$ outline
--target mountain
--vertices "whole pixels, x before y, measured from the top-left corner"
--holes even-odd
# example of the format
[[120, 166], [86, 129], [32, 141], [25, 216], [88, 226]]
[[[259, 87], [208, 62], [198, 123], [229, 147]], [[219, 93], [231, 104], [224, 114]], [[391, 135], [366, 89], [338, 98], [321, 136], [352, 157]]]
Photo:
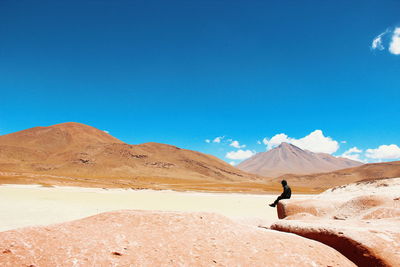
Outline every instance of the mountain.
[[[284, 177], [288, 182], [289, 184], [297, 186], [304, 186], [314, 188], [326, 189], [335, 186], [339, 186], [351, 183], [366, 181], [373, 181], [379, 179], [400, 177], [400, 161], [392, 161], [394, 162], [373, 163], [365, 164], [361, 166], [324, 173], [320, 173], [305, 175], [285, 175]], [[279, 182], [283, 177], [278, 177], [272, 181]]]
[[19, 147], [30, 149], [39, 150], [43, 152], [57, 152], [59, 153], [66, 150], [71, 150], [90, 145], [103, 144], [108, 144], [117, 143], [122, 144], [123, 142], [102, 131], [90, 126], [79, 123], [69, 122], [46, 127], [36, 127], [18, 132], [0, 136], [0, 145]]
[[5, 135], [0, 136], [0, 183], [43, 183], [64, 185], [69, 184], [89, 186], [121, 186], [142, 188], [162, 188], [162, 185], [173, 185], [177, 188], [195, 188], [197, 184], [204, 186], [228, 183], [239, 183], [253, 181], [261, 181], [262, 177], [244, 172], [213, 156], [164, 144], [154, 143], [148, 143], [137, 145], [129, 145], [96, 128], [83, 124], [70, 122], [46, 127], [37, 127]]
[[259, 153], [237, 165], [238, 168], [244, 171], [269, 177], [273, 177], [280, 176], [284, 174], [307, 174], [332, 171], [361, 165], [363, 163], [344, 158], [338, 158], [325, 153], [314, 153], [310, 151], [300, 149], [300, 148], [288, 143], [281, 143], [278, 147], [266, 152]]

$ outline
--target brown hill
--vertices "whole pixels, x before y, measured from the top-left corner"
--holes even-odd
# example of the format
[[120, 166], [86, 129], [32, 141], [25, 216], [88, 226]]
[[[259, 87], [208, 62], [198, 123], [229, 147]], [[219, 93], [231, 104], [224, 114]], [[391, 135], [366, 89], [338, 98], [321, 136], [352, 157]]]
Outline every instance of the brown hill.
[[129, 145], [96, 128], [77, 123], [65, 123], [46, 127], [37, 127], [6, 135], [0, 137], [0, 183], [8, 182], [62, 184], [71, 184], [89, 186], [123, 186], [141, 188], [175, 188], [196, 189], [197, 184], [203, 187], [219, 187], [228, 183], [232, 186], [242, 187], [243, 184], [256, 181], [252, 186], [259, 191], [263, 182], [261, 177], [238, 170], [225, 162], [213, 156], [164, 144], [154, 143], [148, 143], [137, 145]]
[[277, 182], [283, 178], [289, 181], [290, 184], [297, 186], [302, 186], [315, 188], [326, 189], [335, 186], [343, 185], [356, 182], [380, 179], [385, 178], [391, 178], [400, 177], [400, 161], [393, 161], [395, 162], [373, 163], [367, 164], [357, 167], [344, 169], [326, 173], [320, 173], [308, 175], [285, 175], [273, 180]]
[[282, 143], [278, 147], [266, 152], [258, 153], [252, 157], [244, 161], [237, 166], [241, 170], [252, 173], [269, 177], [274, 177], [289, 173], [294, 174], [307, 174], [332, 171], [362, 165], [362, 163], [348, 159], [335, 157], [324, 153], [314, 153], [310, 151], [300, 149], [299, 147], [286, 143]]
[[0, 145], [19, 147], [27, 149], [39, 150], [43, 152], [52, 153], [59, 153], [68, 150], [72, 150], [84, 147], [89, 145], [106, 144], [118, 143], [122, 144], [123, 142], [102, 131], [90, 126], [78, 123], [69, 122], [46, 127], [37, 127], [1, 136], [0, 137]]

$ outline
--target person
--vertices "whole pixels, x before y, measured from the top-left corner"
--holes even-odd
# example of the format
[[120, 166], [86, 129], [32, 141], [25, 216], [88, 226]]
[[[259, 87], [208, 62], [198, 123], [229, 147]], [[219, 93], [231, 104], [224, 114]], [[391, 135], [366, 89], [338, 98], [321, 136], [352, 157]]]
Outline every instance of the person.
[[281, 183], [283, 188], [283, 192], [274, 202], [274, 203], [268, 205], [271, 207], [275, 207], [281, 199], [290, 199], [291, 195], [291, 188], [287, 185], [287, 181], [286, 180], [282, 180]]

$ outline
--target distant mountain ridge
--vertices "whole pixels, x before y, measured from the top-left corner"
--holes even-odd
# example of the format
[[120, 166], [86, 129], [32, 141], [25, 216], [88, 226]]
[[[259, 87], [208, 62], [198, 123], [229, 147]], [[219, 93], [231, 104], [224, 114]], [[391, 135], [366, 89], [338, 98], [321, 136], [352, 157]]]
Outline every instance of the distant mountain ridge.
[[326, 172], [353, 167], [364, 165], [363, 163], [348, 159], [335, 157], [325, 153], [315, 153], [307, 150], [303, 150], [296, 146], [284, 142], [277, 147], [266, 152], [258, 153], [250, 158], [237, 165], [238, 168], [244, 171], [268, 177], [275, 177], [287, 174], [308, 174]]
[[237, 169], [225, 162], [213, 156], [164, 144], [154, 143], [146, 143], [138, 145], [127, 144], [103, 131], [90, 126], [73, 122], [44, 127], [37, 127], [5, 135], [0, 136], [0, 172], [15, 173], [26, 173], [49, 177], [53, 175], [69, 177], [96, 179], [110, 183], [140, 184], [140, 182], [147, 183], [156, 178], [162, 182], [170, 183], [183, 180], [214, 181], [222, 182], [249, 181], [260, 179], [257, 175], [250, 174]]
[[[284, 176], [297, 192], [311, 188], [319, 191], [334, 186], [367, 179], [378, 179], [384, 177], [400, 177], [400, 162], [388, 162], [362, 165], [362, 163], [335, 157], [327, 154], [310, 152], [289, 144], [283, 143], [278, 147], [267, 152], [260, 153], [242, 163], [261, 173], [263, 176], [240, 170], [211, 155], [158, 143], [147, 143], [136, 145], [127, 144], [103, 131], [87, 125], [71, 122], [45, 127], [38, 127], [0, 136], [0, 184], [27, 184], [58, 185], [62, 186], [69, 185], [89, 187], [117, 187], [143, 189], [148, 188], [155, 189], [192, 190], [205, 190], [231, 192], [256, 192], [280, 190], [281, 173], [297, 173]], [[323, 166], [324, 172], [315, 173], [317, 168]], [[299, 172], [313, 171], [315, 174], [299, 174]], [[327, 172], [327, 168], [336, 168], [337, 171]]]
[[[400, 177], [400, 161], [391, 161], [393, 162], [372, 163], [364, 164], [360, 166], [328, 172], [302, 175], [298, 174], [297, 175], [293, 174], [285, 175], [284, 177], [291, 185], [300, 186], [305, 186], [315, 188], [324, 188], [324, 189], [356, 182], [365, 181], [371, 181], [381, 179]], [[283, 177], [279, 177], [272, 180], [276, 182], [278, 184]]]

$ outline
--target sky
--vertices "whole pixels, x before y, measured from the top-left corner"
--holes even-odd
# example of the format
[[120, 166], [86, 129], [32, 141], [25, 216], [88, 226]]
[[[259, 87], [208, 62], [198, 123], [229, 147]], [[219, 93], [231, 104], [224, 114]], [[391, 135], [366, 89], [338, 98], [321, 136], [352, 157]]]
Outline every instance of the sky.
[[371, 162], [400, 160], [400, 0], [327, 1], [270, 1], [262, 0], [142, 1], [62, 0], [54, 1], [0, 0], [0, 135], [38, 126], [44, 126], [73, 121], [87, 124], [105, 131], [127, 143], [159, 142], [212, 154], [232, 164], [236, 164], [258, 152], [269, 150], [284, 142], [292, 143], [304, 149]]

